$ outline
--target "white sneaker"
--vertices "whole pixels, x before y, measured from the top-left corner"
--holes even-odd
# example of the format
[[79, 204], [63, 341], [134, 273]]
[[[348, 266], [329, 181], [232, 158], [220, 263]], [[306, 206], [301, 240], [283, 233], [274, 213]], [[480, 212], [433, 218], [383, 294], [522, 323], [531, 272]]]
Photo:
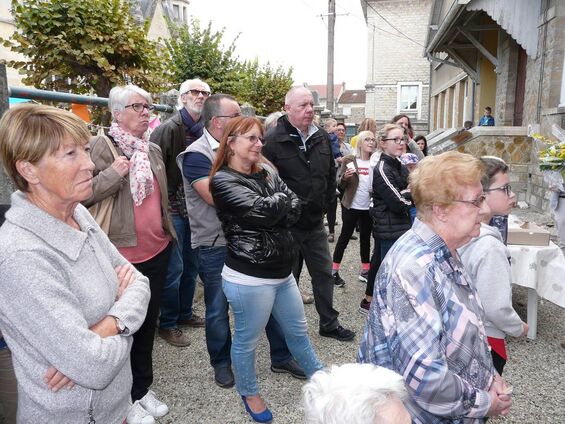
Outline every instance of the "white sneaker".
[[169, 412], [168, 406], [162, 402], [157, 399], [153, 391], [149, 390], [147, 394], [143, 398], [139, 400], [140, 405], [150, 414], [154, 417], [161, 417], [165, 415]]
[[153, 416], [146, 411], [142, 406], [139, 401], [135, 401], [128, 412], [126, 420], [127, 424], [154, 424], [155, 422]]

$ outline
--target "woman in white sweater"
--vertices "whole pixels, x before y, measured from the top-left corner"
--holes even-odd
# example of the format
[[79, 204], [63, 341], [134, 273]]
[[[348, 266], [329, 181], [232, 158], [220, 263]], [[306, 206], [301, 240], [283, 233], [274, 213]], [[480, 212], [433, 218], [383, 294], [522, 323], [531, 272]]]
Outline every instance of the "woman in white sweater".
[[486, 196], [486, 201], [490, 209], [490, 214], [486, 215], [481, 225], [480, 235], [459, 250], [464, 265], [476, 287], [485, 311], [486, 322], [485, 327], [495, 368], [501, 375], [507, 359], [505, 339], [506, 334], [516, 337], [527, 334], [528, 325], [524, 323], [513, 308], [512, 303], [510, 256], [509, 252], [498, 229], [487, 224], [494, 215], [508, 215], [515, 203], [515, 195], [511, 190], [508, 173], [508, 166], [503, 160], [496, 157], [481, 157], [486, 169], [481, 182]]

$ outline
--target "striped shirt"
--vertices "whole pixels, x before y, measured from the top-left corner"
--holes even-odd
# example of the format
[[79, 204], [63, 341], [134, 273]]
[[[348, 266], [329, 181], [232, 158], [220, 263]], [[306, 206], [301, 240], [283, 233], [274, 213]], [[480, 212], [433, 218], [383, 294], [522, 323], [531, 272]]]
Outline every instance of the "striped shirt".
[[449, 423], [482, 423], [490, 405], [490, 398], [487, 392], [493, 379], [494, 370], [483, 323], [484, 312], [476, 293], [458, 257], [453, 257], [445, 243], [429, 226], [416, 219], [412, 228], [395, 243], [382, 263], [375, 282], [374, 296], [358, 354], [358, 361], [383, 366], [403, 375], [410, 399], [405, 403], [414, 423], [430, 424]]

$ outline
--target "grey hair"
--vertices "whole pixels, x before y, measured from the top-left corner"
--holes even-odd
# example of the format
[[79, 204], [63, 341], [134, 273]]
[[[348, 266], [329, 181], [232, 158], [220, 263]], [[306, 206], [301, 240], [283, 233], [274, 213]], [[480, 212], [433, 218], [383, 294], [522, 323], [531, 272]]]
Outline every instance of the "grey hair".
[[277, 122], [280, 117], [284, 115], [284, 113], [280, 111], [276, 111], [268, 115], [265, 120], [264, 123], [265, 130], [267, 130], [277, 125]]
[[221, 115], [221, 101], [225, 99], [236, 102], [238, 101], [235, 98], [229, 95], [225, 94], [214, 94], [207, 98], [203, 106], [201, 114], [201, 119], [203, 120], [205, 128], [208, 129], [210, 128], [211, 119], [215, 116]]
[[306, 91], [312, 96], [312, 92], [306, 87], [302, 86], [296, 86], [298, 87], [293, 87], [289, 90], [285, 96], [285, 105], [289, 104], [292, 98], [297, 92], [305, 90]]
[[211, 92], [210, 86], [205, 82], [197, 78], [195, 79], [187, 80], [182, 83], [179, 89], [179, 95], [177, 101], [177, 110], [183, 109], [184, 105], [182, 101], [181, 96], [186, 93], [190, 90], [195, 86], [199, 85], [203, 85], [207, 91]]
[[[356, 157], [361, 158], [361, 150], [363, 142], [366, 137], [371, 137], [375, 138], [374, 132], [366, 130], [368, 131], [361, 131], [358, 135], [357, 143], [356, 144], [354, 153]], [[375, 140], [375, 142], [375, 147], [377, 144]]]
[[326, 369], [316, 372], [308, 383], [302, 387], [303, 397], [303, 403], [307, 424], [338, 424], [347, 423], [354, 424], [379, 422], [379, 410], [392, 399], [396, 398], [402, 401], [407, 398], [407, 394], [402, 376], [391, 370], [371, 364], [362, 364], [352, 363], [339, 366], [334, 365], [330, 369]]
[[132, 95], [137, 94], [143, 97], [147, 101], [149, 105], [153, 105], [152, 96], [148, 92], [141, 88], [135, 85], [130, 84], [125, 86], [117, 86], [112, 88], [109, 94], [108, 107], [112, 115], [113, 122], [117, 120], [116, 119], [115, 112], [122, 112], [125, 108], [129, 101]]

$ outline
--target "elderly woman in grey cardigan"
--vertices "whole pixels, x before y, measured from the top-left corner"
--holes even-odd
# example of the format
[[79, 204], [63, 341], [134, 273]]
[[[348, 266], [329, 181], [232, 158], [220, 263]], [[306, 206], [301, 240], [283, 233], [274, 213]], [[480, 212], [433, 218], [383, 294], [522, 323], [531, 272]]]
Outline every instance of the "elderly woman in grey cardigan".
[[129, 408], [132, 377], [129, 358], [133, 334], [143, 323], [150, 294], [147, 279], [133, 268], [119, 253], [80, 202], [91, 196], [94, 165], [89, 156], [89, 134], [83, 122], [71, 113], [48, 106], [28, 104], [9, 109], [0, 121], [0, 159], [18, 190], [12, 196], [5, 223], [0, 229], [0, 328], [12, 352], [18, 384], [18, 422], [67, 423], [123, 423]]

